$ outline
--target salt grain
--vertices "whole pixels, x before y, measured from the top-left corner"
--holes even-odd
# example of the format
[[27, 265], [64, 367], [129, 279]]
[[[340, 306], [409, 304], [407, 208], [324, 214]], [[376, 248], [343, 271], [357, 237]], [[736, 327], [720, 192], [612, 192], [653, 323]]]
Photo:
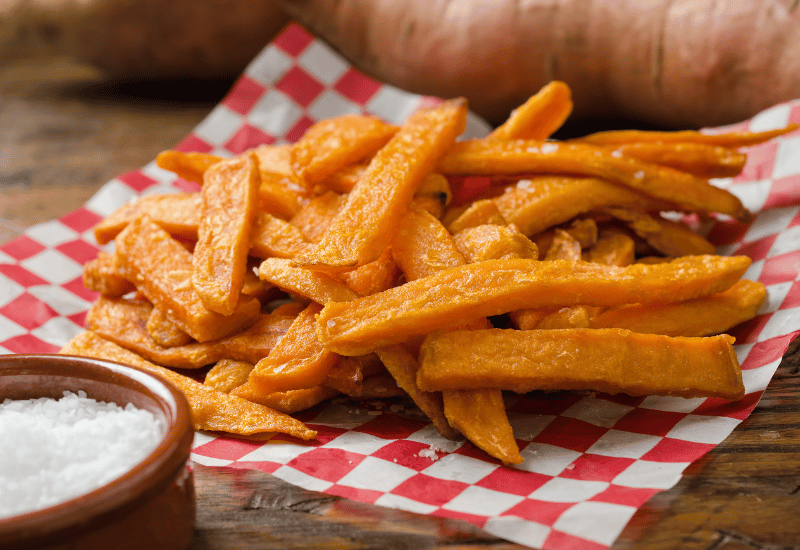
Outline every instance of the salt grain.
[[124, 407], [87, 398], [86, 392], [65, 392], [61, 399], [4, 400], [0, 406], [0, 518], [48, 507], [88, 492], [110, 482], [128, 471], [153, 451], [165, 432], [164, 422], [149, 411], [138, 409], [130, 404]]

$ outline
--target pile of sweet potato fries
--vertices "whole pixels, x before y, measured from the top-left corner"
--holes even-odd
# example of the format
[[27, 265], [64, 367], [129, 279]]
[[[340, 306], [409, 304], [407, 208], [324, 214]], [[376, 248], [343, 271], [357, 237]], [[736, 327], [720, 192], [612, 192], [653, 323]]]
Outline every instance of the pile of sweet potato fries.
[[[503, 463], [522, 462], [504, 406], [503, 391], [567, 390], [740, 399], [745, 391], [728, 329], [755, 316], [766, 294], [762, 284], [741, 279], [751, 262], [746, 256], [724, 257], [684, 220], [726, 216], [745, 222], [750, 215], [736, 196], [708, 181], [739, 174], [747, 158], [739, 149], [795, 129], [759, 133], [605, 132], [563, 142], [549, 139], [572, 112], [570, 91], [563, 83], [553, 82], [517, 109], [505, 123], [485, 138], [457, 141], [465, 126], [468, 105], [461, 99], [418, 110], [399, 128], [369, 116], [345, 115], [316, 123], [293, 145], [263, 145], [230, 159], [202, 153], [162, 152], [157, 165], [203, 186], [201, 192], [143, 197], [121, 208], [94, 227], [99, 244], [116, 243], [84, 267], [85, 286], [101, 294], [87, 316], [87, 331], [70, 341], [61, 353], [99, 357], [141, 366], [175, 383], [189, 399], [196, 428], [242, 435], [282, 432], [310, 440], [316, 433], [290, 415], [342, 394], [356, 400], [408, 395], [446, 438], [462, 435]], [[476, 181], [484, 185], [468, 199], [454, 205], [451, 197]], [[204, 384], [174, 369], [206, 370]]]

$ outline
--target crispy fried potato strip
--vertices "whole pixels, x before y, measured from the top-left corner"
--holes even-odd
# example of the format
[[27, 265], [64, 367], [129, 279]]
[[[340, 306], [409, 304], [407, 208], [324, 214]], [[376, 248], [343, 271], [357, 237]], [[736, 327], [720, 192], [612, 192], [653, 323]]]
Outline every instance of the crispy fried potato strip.
[[396, 126], [388, 124], [374, 117], [359, 115], [342, 115], [315, 123], [294, 145], [291, 150], [291, 161], [294, 171], [307, 188], [311, 188], [322, 183], [328, 178], [339, 171], [360, 160], [371, 157], [379, 149], [385, 145], [398, 130]]
[[346, 303], [329, 303], [318, 316], [317, 337], [327, 347], [343, 355], [361, 355], [381, 347], [402, 342], [412, 337], [456, 326], [470, 319], [501, 314], [528, 307], [579, 305], [615, 306], [630, 303], [668, 303], [720, 292], [732, 286], [743, 274], [752, 261], [746, 257], [694, 256], [662, 264], [619, 267], [565, 260], [546, 262], [525, 259], [491, 260], [446, 269], [383, 292]]
[[247, 329], [218, 340], [206, 342], [192, 342], [182, 345], [167, 347], [156, 342], [145, 327], [153, 310], [152, 304], [138, 300], [100, 298], [93, 305], [87, 314], [86, 324], [88, 328], [105, 338], [154, 362], [164, 366], [187, 369], [199, 368], [226, 358], [247, 361], [254, 363], [266, 356], [292, 324], [292, 318], [277, 314], [261, 314], [256, 322]]
[[632, 304], [609, 309], [593, 317], [590, 324], [594, 328], [622, 328], [634, 332], [693, 337], [707, 336], [722, 333], [745, 321], [754, 318], [766, 297], [766, 289], [762, 283], [742, 279], [723, 292], [691, 300], [667, 304], [656, 304], [648, 305]]
[[605, 131], [574, 139], [569, 141], [603, 146], [642, 142], [678, 143], [682, 142], [711, 144], [731, 148], [737, 148], [755, 145], [791, 132], [799, 128], [799, 124], [791, 123], [785, 127], [777, 129], [760, 132], [739, 131], [735, 132], [705, 133], [690, 130], [682, 131], [657, 131], [623, 130]]
[[122, 296], [135, 290], [135, 286], [121, 275], [118, 270], [115, 255], [101, 250], [95, 259], [91, 260], [84, 265], [82, 277], [84, 285], [87, 289], [99, 292], [104, 296], [115, 297]]
[[202, 190], [203, 204], [202, 216], [198, 228], [198, 239], [193, 254], [192, 284], [204, 305], [213, 311], [229, 316], [235, 311], [244, 282], [251, 232], [256, 210], [259, 181], [258, 171], [254, 161], [249, 155], [217, 163], [206, 171]]
[[133, 221], [115, 238], [117, 261], [121, 273], [137, 287], [149, 300], [163, 311], [169, 319], [199, 342], [215, 340], [242, 330], [253, 324], [258, 318], [260, 307], [258, 299], [247, 296], [241, 296], [235, 309], [231, 315], [223, 315], [205, 307], [192, 284], [192, 255], [165, 231], [146, 216]]
[[392, 239], [394, 228], [423, 181], [433, 170], [439, 159], [465, 128], [467, 107], [465, 100], [453, 100], [433, 108], [421, 109], [410, 118], [383, 148], [378, 151], [323, 237], [314, 249], [295, 258], [296, 264], [324, 268], [353, 268], [377, 259]]
[[522, 331], [501, 329], [491, 329], [480, 331], [439, 332], [428, 336], [423, 343], [417, 382], [426, 391], [449, 389], [493, 388], [524, 392], [535, 390], [592, 390], [633, 395], [667, 395], [687, 397], [715, 397], [731, 400], [738, 400], [745, 394], [739, 364], [732, 346], [733, 338], [725, 335], [702, 338], [688, 338], [636, 333], [619, 329], [575, 329]]
[[[337, 355], [323, 347], [314, 336], [315, 326], [315, 318], [323, 306], [312, 303], [302, 312], [297, 317], [287, 331], [270, 351], [269, 355], [259, 361], [251, 372], [246, 385], [251, 393], [266, 394], [290, 390], [310, 388], [321, 384], [338, 359]], [[240, 389], [232, 392], [239, 396]]]
[[506, 121], [492, 132], [487, 139], [507, 140], [512, 139], [525, 139], [544, 140], [548, 138], [563, 125], [571, 113], [573, 107], [570, 88], [564, 83], [559, 81], [553, 81], [544, 86], [539, 92], [532, 96], [523, 104], [514, 110]]
[[202, 185], [205, 172], [213, 165], [226, 159], [220, 156], [199, 152], [183, 152], [172, 150], [167, 150], [158, 154], [156, 158], [157, 167], [174, 172], [180, 177], [188, 181], [195, 182]]
[[712, 185], [705, 179], [670, 168], [651, 164], [634, 159], [614, 156], [606, 149], [578, 143], [546, 142], [531, 140], [470, 140], [456, 143], [440, 161], [439, 170], [445, 174], [463, 175], [524, 174], [565, 174], [603, 178], [658, 199], [671, 202], [688, 211], [717, 212], [729, 215], [742, 221], [749, 220], [750, 214], [737, 197], [728, 191]]
[[282, 432], [306, 440], [315, 439], [316, 432], [308, 428], [301, 422], [287, 415], [255, 403], [217, 391], [212, 388], [166, 368], [151, 363], [137, 355], [89, 331], [77, 335], [60, 350], [61, 354], [82, 356], [115, 361], [144, 369], [176, 386], [186, 397], [189, 403], [194, 427], [201, 430], [223, 431], [234, 434], [245, 435], [268, 432]]

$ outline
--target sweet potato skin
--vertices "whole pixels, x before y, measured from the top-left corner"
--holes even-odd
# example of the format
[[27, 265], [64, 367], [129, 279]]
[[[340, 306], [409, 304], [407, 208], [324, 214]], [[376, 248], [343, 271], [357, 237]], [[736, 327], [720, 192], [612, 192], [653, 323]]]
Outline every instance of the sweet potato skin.
[[[703, 0], [649, 1], [647, 9], [634, 0], [613, 2], [555, 3], [548, 0], [479, 2], [475, 0], [456, 0], [440, 3], [405, 1], [340, 2], [312, 2], [308, 0], [280, 0], [280, 4], [289, 14], [325, 38], [365, 72], [412, 91], [448, 97], [462, 95], [468, 98], [472, 110], [499, 124], [511, 110], [552, 80], [565, 81], [573, 91], [574, 117], [628, 118], [670, 127], [698, 127], [737, 122], [779, 102], [796, 97], [800, 67], [800, 12], [783, 0], [748, 2]], [[381, 32], [375, 32], [373, 21], [381, 21]]]

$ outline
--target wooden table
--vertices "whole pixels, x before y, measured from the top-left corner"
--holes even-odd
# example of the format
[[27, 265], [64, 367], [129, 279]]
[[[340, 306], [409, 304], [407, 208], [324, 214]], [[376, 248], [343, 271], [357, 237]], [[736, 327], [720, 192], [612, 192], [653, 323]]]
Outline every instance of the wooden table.
[[[217, 102], [231, 82], [103, 82], [94, 70], [61, 57], [31, 59], [0, 67], [0, 242], [10, 241], [30, 225], [61, 216], [82, 205], [100, 186], [117, 174], [140, 167], [187, 134]], [[679, 485], [652, 498], [633, 518], [612, 548], [619, 549], [756, 550], [800, 549], [800, 350], [792, 345], [755, 412], [718, 447], [688, 468]], [[406, 548], [489, 548], [500, 550], [522, 547], [497, 539], [464, 522], [397, 511], [302, 490], [261, 472], [195, 466], [198, 501], [197, 528], [192, 549], [307, 548], [367, 549]]]

